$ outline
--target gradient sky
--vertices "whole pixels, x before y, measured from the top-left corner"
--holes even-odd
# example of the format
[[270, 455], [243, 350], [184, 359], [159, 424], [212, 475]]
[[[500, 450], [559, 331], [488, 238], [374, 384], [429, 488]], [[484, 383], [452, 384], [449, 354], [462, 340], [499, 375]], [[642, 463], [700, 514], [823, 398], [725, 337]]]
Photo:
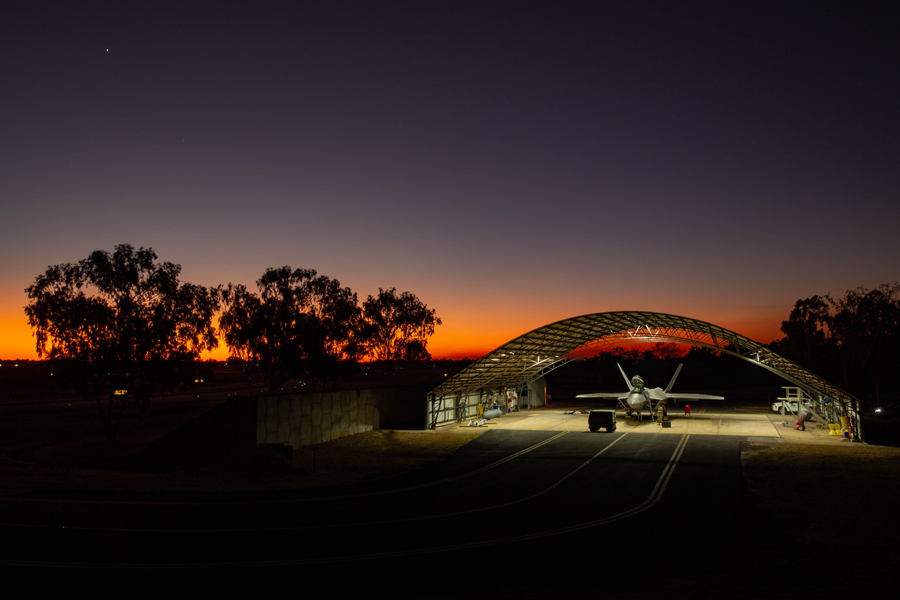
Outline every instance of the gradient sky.
[[121, 243], [152, 247], [162, 259], [183, 265], [183, 280], [201, 284], [254, 283], [268, 266], [313, 267], [365, 296], [387, 287], [413, 291], [444, 319], [429, 347], [436, 357], [478, 356], [528, 330], [574, 315], [613, 310], [652, 310], [708, 320], [763, 342], [774, 340], [797, 299], [900, 281], [900, 123], [896, 23], [892, 14], [862, 3], [700, 3], [432, 2], [224, 3], [29, 3], [3, 3], [0, 19], [0, 359], [36, 357], [24, 312], [26, 287], [49, 265], [74, 261]]

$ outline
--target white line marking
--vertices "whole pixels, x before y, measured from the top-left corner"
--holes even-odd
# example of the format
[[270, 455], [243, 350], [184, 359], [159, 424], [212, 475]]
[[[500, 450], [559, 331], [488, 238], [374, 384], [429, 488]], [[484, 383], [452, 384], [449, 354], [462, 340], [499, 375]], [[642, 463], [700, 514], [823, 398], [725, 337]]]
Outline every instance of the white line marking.
[[[655, 506], [661, 499], [691, 434], [686, 434], [682, 437], [650, 494], [644, 502], [630, 509], [614, 515], [593, 521], [559, 528], [547, 531], [495, 539], [429, 548], [421, 548], [406, 550], [339, 557], [261, 561], [241, 561], [224, 563], [197, 563], [175, 564], [144, 563], [118, 564], [67, 563], [32, 561], [0, 560], [0, 565], [13, 566], [39, 566], [46, 567], [126, 569], [187, 569], [237, 567], [282, 566], [308, 564], [321, 564], [380, 559], [463, 550], [544, 538], [582, 530], [619, 521], [641, 513]], [[568, 476], [556, 483], [561, 483]]]
[[[328, 501], [342, 499], [367, 497], [397, 493], [418, 489], [455, 481], [488, 471], [551, 442], [568, 433], [564, 431], [513, 454], [505, 457], [478, 469], [448, 478], [407, 487], [381, 491], [347, 495], [309, 498], [257, 500], [233, 502], [178, 502], [150, 501], [120, 501], [112, 500], [106, 501], [74, 500], [39, 498], [35, 499], [16, 497], [6, 497], [0, 498], [0, 502], [32, 504], [37, 503], [116, 505], [147, 505], [170, 506], [204, 506], [268, 504], [285, 504], [316, 501]], [[24, 525], [13, 523], [0, 523], [0, 526], [17, 527], [58, 528], [58, 526]], [[101, 527], [96, 530], [106, 530]]]

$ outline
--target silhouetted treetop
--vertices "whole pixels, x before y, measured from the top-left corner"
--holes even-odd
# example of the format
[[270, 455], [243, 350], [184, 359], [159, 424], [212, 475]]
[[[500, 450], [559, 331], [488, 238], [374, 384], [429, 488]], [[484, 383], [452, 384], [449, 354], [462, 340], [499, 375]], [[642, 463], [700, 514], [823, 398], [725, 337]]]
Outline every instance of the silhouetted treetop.
[[286, 267], [267, 269], [257, 282], [259, 294], [248, 291], [245, 286], [229, 284], [223, 295], [226, 309], [220, 319], [219, 324], [232, 357], [251, 367], [257, 363], [271, 392], [290, 379], [309, 373], [323, 383], [336, 376], [346, 367], [358, 359], [361, 349], [359, 334], [360, 310], [356, 294], [335, 280], [317, 274], [314, 269], [293, 269]]
[[884, 284], [875, 289], [858, 288], [848, 291], [843, 298], [837, 299], [827, 295], [798, 300], [788, 319], [782, 323], [781, 329], [786, 336], [772, 345], [774, 349], [853, 393], [860, 396], [870, 393], [879, 401], [882, 394], [882, 386], [890, 365], [900, 361], [900, 285]]
[[25, 312], [34, 331], [38, 356], [67, 362], [71, 381], [84, 392], [95, 397], [102, 411], [101, 399], [108, 398], [109, 408], [104, 414], [104, 425], [110, 438], [115, 437], [115, 423], [111, 421], [116, 389], [123, 391], [121, 409], [131, 403], [148, 401], [155, 388], [173, 373], [173, 361], [183, 363], [196, 360], [201, 351], [216, 348], [219, 342], [211, 320], [219, 306], [220, 290], [179, 282], [181, 266], [168, 262], [156, 262], [157, 256], [152, 249], [119, 244], [112, 253], [97, 250], [77, 263], [66, 263], [50, 267], [25, 290], [29, 299]]
[[395, 287], [385, 290], [380, 288], [377, 296], [368, 296], [363, 305], [363, 316], [366, 327], [365, 339], [370, 356], [376, 360], [384, 361], [407, 360], [428, 360], [431, 354], [427, 351], [427, 338], [434, 334], [435, 327], [442, 323], [435, 310], [430, 308], [410, 292], [397, 293]]

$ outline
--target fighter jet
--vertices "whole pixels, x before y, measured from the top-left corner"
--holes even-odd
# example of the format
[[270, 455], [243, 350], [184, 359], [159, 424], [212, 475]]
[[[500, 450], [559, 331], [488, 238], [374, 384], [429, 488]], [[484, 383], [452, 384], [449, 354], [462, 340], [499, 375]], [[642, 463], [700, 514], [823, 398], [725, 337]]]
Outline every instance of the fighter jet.
[[603, 398], [616, 399], [625, 409], [628, 416], [636, 415], [638, 419], [642, 421], [642, 411], [648, 409], [651, 415], [661, 406], [665, 415], [665, 404], [667, 400], [688, 399], [717, 400], [724, 400], [724, 397], [703, 394], [675, 393], [670, 392], [684, 364], [679, 364], [673, 377], [665, 390], [658, 388], [646, 388], [643, 379], [637, 374], [629, 380], [622, 367], [617, 365], [630, 391], [619, 393], [595, 393], [578, 395], [577, 398]]

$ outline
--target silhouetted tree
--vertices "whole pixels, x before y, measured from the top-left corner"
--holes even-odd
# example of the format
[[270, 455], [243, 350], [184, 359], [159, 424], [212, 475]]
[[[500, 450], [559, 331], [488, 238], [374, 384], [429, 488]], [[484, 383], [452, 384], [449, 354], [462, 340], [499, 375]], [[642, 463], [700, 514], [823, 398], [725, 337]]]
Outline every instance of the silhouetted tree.
[[[842, 299], [833, 299], [829, 295], [798, 300], [788, 320], [782, 323], [784, 338], [772, 344], [772, 348], [829, 380], [839, 382], [846, 390], [858, 395], [870, 390], [877, 400], [881, 399], [883, 379], [888, 366], [900, 359], [900, 285], [885, 285], [873, 290], [862, 288], [849, 290]], [[861, 382], [864, 375], [868, 385]]]
[[654, 345], [653, 350], [654, 355], [659, 359], [665, 361], [669, 361], [681, 358], [684, 353], [682, 348], [679, 344], [659, 342]]
[[338, 378], [349, 376], [356, 372], [357, 361], [363, 350], [360, 332], [361, 324], [361, 311], [356, 294], [348, 287], [341, 287], [339, 281], [323, 276], [318, 276], [309, 281], [302, 340], [306, 355], [306, 361], [310, 371], [324, 386]]
[[781, 330], [785, 335], [780, 346], [781, 351], [806, 367], [820, 372], [828, 369], [832, 356], [832, 341], [830, 337], [830, 328], [832, 320], [831, 309], [832, 301], [829, 295], [798, 300], [787, 321], [782, 321]]
[[398, 360], [409, 361], [430, 359], [430, 354], [427, 349], [427, 338], [433, 335], [436, 326], [442, 324], [441, 319], [435, 316], [436, 311], [428, 307], [410, 292], [397, 293], [395, 288], [384, 290], [380, 288], [377, 296], [368, 296], [363, 305], [363, 318], [365, 322], [365, 341], [369, 355], [376, 360], [389, 362]]
[[243, 366], [248, 386], [248, 392], [252, 397], [251, 373], [258, 368], [264, 351], [265, 341], [261, 338], [264, 325], [260, 299], [257, 295], [249, 292], [243, 284], [235, 285], [229, 283], [228, 287], [223, 291], [223, 302], [226, 308], [219, 318], [219, 328], [230, 354], [230, 361], [240, 362]]
[[831, 341], [838, 349], [839, 366], [845, 385], [849, 387], [856, 369], [868, 376], [876, 401], [880, 401], [882, 379], [889, 364], [896, 363], [900, 356], [900, 285], [885, 285], [873, 290], [862, 288], [848, 291], [843, 299], [832, 302], [833, 314], [830, 320]]
[[360, 310], [356, 294], [349, 289], [340, 287], [340, 283], [309, 269], [292, 269], [286, 266], [276, 269], [268, 269], [257, 282], [259, 295], [249, 292], [244, 285], [229, 285], [223, 294], [226, 309], [220, 318], [219, 325], [233, 359], [241, 361], [249, 368], [258, 363], [269, 390], [273, 391], [285, 382], [306, 372], [323, 384], [346, 372], [351, 372], [360, 352], [359, 334]]
[[[201, 351], [217, 347], [218, 341], [211, 320], [219, 305], [219, 290], [179, 282], [180, 264], [154, 262], [157, 256], [151, 248], [134, 249], [131, 245], [117, 245], [113, 253], [96, 251], [76, 264], [68, 263], [50, 267], [25, 290], [30, 301], [24, 310], [34, 331], [38, 355], [58, 363], [58, 372], [74, 387], [97, 401], [107, 438], [114, 440], [123, 411], [132, 404], [147, 405], [151, 396], [159, 385], [172, 385], [173, 380], [188, 378]], [[117, 397], [120, 406], [114, 419]]]
[[715, 368], [715, 364], [721, 356], [721, 353], [711, 349], [699, 346], [691, 346], [684, 357], [685, 361], [703, 368], [711, 370]]
[[619, 346], [611, 349], [605, 354], [614, 357], [615, 361], [622, 363], [630, 368], [635, 368], [641, 361], [643, 357], [642, 351], [638, 348], [631, 346], [627, 347]]

